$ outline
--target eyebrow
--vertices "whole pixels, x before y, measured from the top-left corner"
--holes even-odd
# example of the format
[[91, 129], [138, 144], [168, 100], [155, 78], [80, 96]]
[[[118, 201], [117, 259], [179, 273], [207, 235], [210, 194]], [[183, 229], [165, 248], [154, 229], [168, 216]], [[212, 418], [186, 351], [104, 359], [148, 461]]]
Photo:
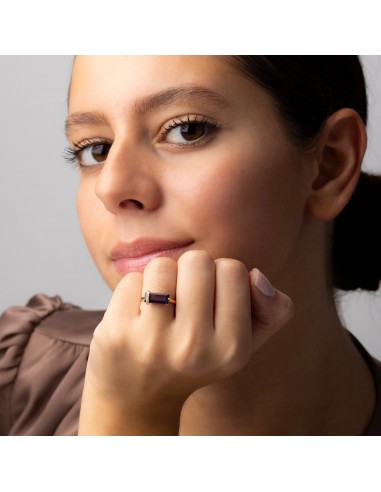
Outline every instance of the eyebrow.
[[[198, 86], [186, 86], [180, 86], [172, 87], [150, 95], [139, 98], [135, 101], [133, 106], [138, 115], [142, 115], [158, 109], [163, 106], [190, 103], [203, 103], [207, 102], [215, 106], [226, 108], [230, 106], [228, 102], [223, 96], [204, 87]], [[67, 136], [74, 127], [87, 127], [107, 125], [108, 121], [104, 114], [97, 112], [77, 112], [68, 116], [65, 123], [65, 132]]]
[[228, 107], [229, 105], [226, 99], [219, 94], [204, 87], [198, 86], [181, 85], [163, 90], [154, 94], [140, 98], [134, 104], [136, 111], [141, 114], [152, 111], [166, 105], [182, 104], [192, 102], [208, 102], [214, 105], [224, 107]]
[[80, 127], [86, 127], [101, 126], [107, 124], [107, 118], [103, 114], [95, 112], [77, 112], [68, 116], [65, 122], [65, 133], [67, 137], [73, 128]]

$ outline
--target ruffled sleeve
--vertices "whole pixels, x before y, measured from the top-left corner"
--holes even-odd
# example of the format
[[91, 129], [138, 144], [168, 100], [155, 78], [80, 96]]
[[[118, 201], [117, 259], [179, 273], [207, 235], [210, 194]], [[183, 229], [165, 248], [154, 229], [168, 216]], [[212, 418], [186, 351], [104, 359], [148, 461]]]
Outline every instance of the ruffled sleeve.
[[0, 317], [0, 435], [66, 435], [76, 433], [81, 395], [92, 333], [102, 317], [102, 312], [84, 311], [72, 304], [64, 303], [59, 296], [49, 297], [43, 294], [37, 294], [24, 306], [9, 307]]
[[46, 317], [59, 308], [62, 302], [59, 296], [49, 298], [43, 295], [36, 295], [29, 300], [26, 306], [16, 306], [8, 308], [0, 317], [0, 435], [7, 435], [11, 423], [10, 404], [12, 385], [16, 378], [22, 357], [30, 336], [36, 326]]
[[36, 295], [30, 299], [25, 307], [21, 306], [10, 307], [0, 316], [0, 389], [12, 383], [17, 375], [18, 369], [25, 347], [32, 332], [36, 325], [40, 323], [42, 319], [46, 317], [59, 308], [62, 302], [59, 296], [49, 298], [43, 295]]

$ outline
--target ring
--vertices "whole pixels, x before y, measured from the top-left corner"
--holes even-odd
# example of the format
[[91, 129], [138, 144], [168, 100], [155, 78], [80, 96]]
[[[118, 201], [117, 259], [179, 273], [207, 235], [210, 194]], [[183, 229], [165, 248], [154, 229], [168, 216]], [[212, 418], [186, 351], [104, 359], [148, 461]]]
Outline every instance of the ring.
[[171, 299], [169, 294], [156, 293], [148, 291], [139, 299], [147, 304], [153, 303], [160, 304], [176, 304], [176, 300], [172, 299]]

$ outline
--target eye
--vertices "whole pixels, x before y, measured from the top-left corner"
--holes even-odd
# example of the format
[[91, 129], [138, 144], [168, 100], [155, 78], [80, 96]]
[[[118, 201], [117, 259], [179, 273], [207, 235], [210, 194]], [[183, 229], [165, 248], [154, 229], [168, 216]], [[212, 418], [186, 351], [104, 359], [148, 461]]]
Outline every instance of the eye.
[[180, 125], [173, 128], [167, 133], [166, 141], [174, 143], [181, 143], [184, 139], [189, 142], [197, 140], [202, 137], [207, 133], [207, 129], [205, 124], [194, 122]]
[[78, 157], [81, 165], [85, 166], [89, 166], [101, 163], [105, 161], [109, 152], [110, 148], [110, 144], [100, 143], [89, 145], [84, 148], [85, 149], [80, 150], [80, 153]]
[[179, 118], [174, 120], [164, 127], [162, 134], [163, 135], [162, 142], [173, 144], [179, 146], [189, 146], [197, 144], [204, 140], [217, 130], [218, 126], [216, 122], [207, 120], [205, 117], [192, 117], [188, 115], [186, 118]]
[[80, 166], [78, 167], [89, 167], [104, 163], [107, 157], [112, 144], [108, 141], [96, 139], [98, 140], [85, 140], [75, 145], [75, 148], [67, 148], [65, 152], [65, 158], [69, 164], [75, 164]]

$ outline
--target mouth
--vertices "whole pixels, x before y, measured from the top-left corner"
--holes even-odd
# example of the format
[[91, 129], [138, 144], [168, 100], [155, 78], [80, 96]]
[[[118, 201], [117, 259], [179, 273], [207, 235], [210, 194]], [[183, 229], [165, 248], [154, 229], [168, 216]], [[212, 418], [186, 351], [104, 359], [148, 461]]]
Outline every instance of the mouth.
[[116, 269], [119, 275], [123, 276], [131, 272], [143, 272], [148, 263], [156, 257], [168, 257], [177, 260], [183, 253], [189, 249], [193, 241], [172, 241], [154, 238], [141, 238], [128, 243], [119, 243], [111, 250], [110, 258], [114, 261]]

